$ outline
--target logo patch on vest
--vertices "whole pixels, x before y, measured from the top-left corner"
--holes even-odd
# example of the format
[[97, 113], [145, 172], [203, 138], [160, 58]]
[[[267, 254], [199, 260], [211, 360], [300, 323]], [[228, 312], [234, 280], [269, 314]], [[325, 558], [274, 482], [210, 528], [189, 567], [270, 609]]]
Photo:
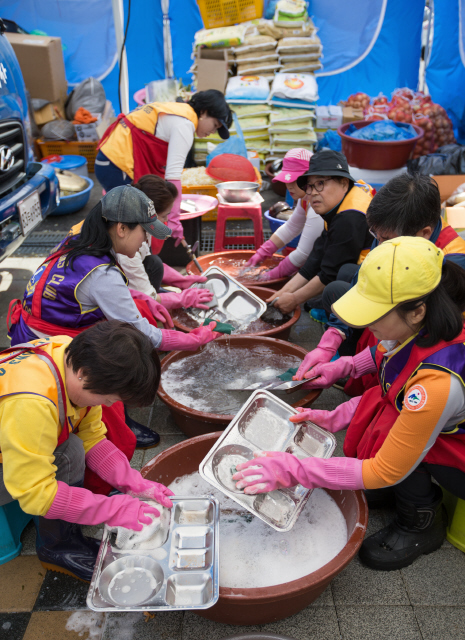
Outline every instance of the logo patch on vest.
[[427, 395], [426, 391], [422, 385], [414, 385], [409, 391], [407, 396], [404, 401], [406, 408], [413, 411], [416, 411], [424, 407], [427, 401]]

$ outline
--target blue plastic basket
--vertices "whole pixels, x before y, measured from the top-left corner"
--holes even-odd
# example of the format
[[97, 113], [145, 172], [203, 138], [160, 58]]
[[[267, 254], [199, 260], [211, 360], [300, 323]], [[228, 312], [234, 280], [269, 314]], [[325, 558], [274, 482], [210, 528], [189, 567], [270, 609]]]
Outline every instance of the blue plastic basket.
[[82, 176], [81, 177], [87, 181], [89, 185], [85, 190], [73, 195], [65, 196], [61, 196], [59, 206], [49, 215], [64, 215], [74, 213], [82, 209], [87, 203], [89, 199], [91, 191], [95, 183], [89, 178]]
[[[271, 229], [273, 233], [278, 230], [281, 225], [285, 224], [286, 221], [274, 218], [269, 213], [269, 209], [263, 214], [268, 221]], [[296, 248], [300, 240], [301, 234], [295, 238], [288, 244], [286, 246], [290, 248]]]
[[22, 511], [17, 501], [12, 502], [0, 507], [0, 565], [12, 560], [20, 554], [22, 547], [20, 540], [21, 534], [25, 527], [32, 518], [32, 516]]

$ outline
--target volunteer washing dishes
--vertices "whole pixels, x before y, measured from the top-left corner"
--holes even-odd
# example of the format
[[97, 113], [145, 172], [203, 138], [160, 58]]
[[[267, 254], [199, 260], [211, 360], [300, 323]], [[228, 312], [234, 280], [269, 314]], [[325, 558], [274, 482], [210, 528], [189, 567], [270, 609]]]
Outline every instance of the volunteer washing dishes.
[[[132, 325], [112, 320], [96, 324], [72, 339], [67, 336], [57, 336], [47, 339], [38, 339], [0, 353], [1, 378], [0, 389], [0, 506], [17, 499], [22, 510], [34, 517], [38, 558], [45, 568], [65, 573], [90, 582], [100, 543], [97, 539], [84, 537], [79, 525], [106, 524], [138, 531], [161, 514], [156, 506], [173, 507], [169, 496], [174, 494], [164, 485], [143, 479], [141, 473], [131, 468], [126, 456], [107, 440], [101, 405], [108, 406], [120, 401], [136, 406], [148, 406], [154, 401], [160, 378], [160, 364], [157, 353], [150, 340]], [[108, 497], [94, 494], [82, 487], [85, 467], [91, 469], [123, 494]], [[158, 502], [150, 505], [141, 500]]]
[[308, 171], [310, 160], [313, 154], [308, 150], [301, 148], [296, 148], [287, 152], [284, 157], [281, 171], [273, 178], [272, 182], [284, 182], [292, 198], [297, 201], [296, 207], [288, 221], [274, 232], [270, 239], [265, 242], [247, 262], [247, 266], [256, 266], [301, 234], [297, 248], [282, 260], [277, 267], [263, 273], [260, 279], [267, 280], [294, 275], [305, 262], [312, 249], [316, 239], [320, 236], [324, 228], [324, 223], [322, 217], [316, 214], [305, 200], [306, 193], [297, 185], [297, 179]]
[[[333, 304], [333, 312], [346, 324], [353, 327], [368, 327], [379, 342], [370, 364], [362, 363], [366, 371], [378, 371], [378, 384], [360, 396], [340, 405], [333, 412], [301, 409], [301, 413], [291, 418], [294, 423], [309, 420], [334, 433], [347, 428], [344, 444], [345, 458], [319, 459], [315, 458], [299, 459], [288, 453], [265, 452], [263, 457], [238, 465], [238, 472], [233, 477], [239, 487], [252, 494], [301, 484], [308, 488], [365, 489], [369, 505], [377, 505], [395, 499], [396, 519], [363, 542], [360, 551], [361, 561], [373, 569], [393, 570], [409, 566], [418, 556], [437, 550], [445, 539], [447, 519], [442, 503], [442, 487], [465, 500], [465, 331], [462, 313], [465, 309], [465, 271], [453, 262], [445, 261], [443, 251], [423, 237], [399, 237], [385, 242], [371, 252], [361, 266], [357, 284]], [[353, 370], [359, 365], [355, 355], [352, 359]], [[260, 474], [260, 478], [248, 481], [247, 476]], [[259, 463], [263, 469], [252, 468]]]
[[[183, 229], [180, 221], [181, 185], [181, 176], [187, 156], [193, 144], [195, 133], [200, 139], [217, 132], [223, 140], [229, 138], [229, 128], [232, 123], [232, 113], [221, 92], [214, 89], [195, 93], [187, 103], [150, 103], [136, 109], [127, 115], [120, 114], [115, 122], [110, 126], [102, 137], [95, 163], [95, 175], [106, 191], [118, 186], [138, 181], [145, 174], [155, 174], [173, 183], [179, 193], [168, 217], [168, 224], [172, 231], [172, 235], [179, 243], [183, 238]], [[153, 252], [158, 253], [162, 246], [159, 242]]]
[[[118, 320], [130, 323], [149, 338], [153, 347], [165, 351], [176, 349], [193, 350], [220, 335], [212, 330], [216, 323], [199, 327], [187, 334], [173, 330], [159, 329], [156, 325], [156, 320], [173, 327], [169, 312], [152, 298], [128, 289], [126, 278], [115, 257], [117, 253], [133, 257], [148, 234], [161, 239], [169, 236], [171, 229], [158, 220], [153, 203], [142, 191], [131, 186], [121, 186], [113, 189], [93, 208], [76, 234], [69, 235], [35, 272], [27, 286], [22, 303], [18, 299], [10, 314], [11, 325], [10, 332], [13, 346], [33, 339], [65, 334], [73, 337], [91, 326], [106, 320]], [[160, 440], [158, 434], [131, 419], [120, 402], [111, 407], [104, 407], [103, 421], [106, 425], [108, 439], [114, 442], [131, 459], [135, 447], [146, 448], [156, 446]], [[95, 489], [109, 491], [110, 485], [102, 487], [99, 479], [87, 474], [86, 485]]]
[[336, 279], [339, 269], [346, 263], [361, 263], [369, 250], [373, 239], [366, 224], [365, 215], [372, 198], [371, 187], [362, 181], [355, 181], [350, 174], [346, 158], [342, 153], [325, 149], [311, 156], [309, 168], [297, 181], [298, 188], [306, 192], [306, 199], [315, 213], [322, 217], [325, 227], [320, 236], [315, 240], [312, 250], [298, 273], [266, 302], [270, 302], [276, 299], [275, 305], [284, 313], [290, 313], [301, 303], [320, 295], [328, 284]]

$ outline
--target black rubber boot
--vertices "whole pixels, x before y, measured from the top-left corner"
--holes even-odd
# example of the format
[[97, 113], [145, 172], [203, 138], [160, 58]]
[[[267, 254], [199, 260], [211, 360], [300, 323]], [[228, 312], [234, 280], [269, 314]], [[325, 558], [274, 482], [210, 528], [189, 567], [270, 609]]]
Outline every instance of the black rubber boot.
[[37, 532], [36, 541], [36, 547], [38, 558], [45, 569], [66, 574], [90, 583], [100, 544], [100, 541], [83, 535], [79, 525], [60, 520], [53, 520], [37, 516], [33, 517]]
[[136, 437], [136, 449], [147, 449], [155, 447], [160, 443], [160, 437], [156, 432], [149, 428], [144, 426], [131, 418], [128, 413], [126, 406], [124, 408], [125, 420], [126, 424]]
[[375, 509], [385, 507], [394, 506], [396, 501], [395, 496], [394, 487], [391, 486], [378, 489], [365, 489], [364, 493], [367, 500], [368, 506], [371, 509]]
[[440, 497], [433, 502], [425, 506], [418, 506], [401, 498], [396, 495], [396, 506], [397, 516], [394, 522], [363, 541], [359, 554], [360, 560], [366, 565], [375, 570], [396, 570], [410, 565], [415, 559], [424, 554], [428, 554], [440, 548], [446, 536], [447, 516], [442, 503], [442, 492], [438, 486], [434, 492]]

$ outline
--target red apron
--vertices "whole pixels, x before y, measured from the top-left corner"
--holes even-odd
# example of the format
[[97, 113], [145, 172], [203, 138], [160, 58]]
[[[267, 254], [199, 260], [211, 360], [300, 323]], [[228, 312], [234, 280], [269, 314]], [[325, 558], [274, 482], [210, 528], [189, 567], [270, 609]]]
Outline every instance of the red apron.
[[[122, 121], [131, 131], [133, 147], [134, 175], [134, 182], [136, 182], [143, 176], [149, 174], [154, 174], [164, 179], [168, 152], [168, 143], [158, 138], [154, 135], [148, 132], [141, 130], [122, 114], [120, 114], [117, 119], [106, 131], [103, 136], [98, 148], [104, 143], [118, 124]], [[152, 254], [157, 254], [161, 251], [164, 241], [157, 239], [152, 236], [151, 241]]]
[[[346, 433], [344, 444], [344, 454], [348, 457], [356, 457], [363, 460], [373, 458], [382, 446], [390, 430], [397, 419], [400, 413], [396, 406], [396, 398], [423, 360], [449, 345], [463, 343], [465, 339], [465, 329], [461, 334], [451, 342], [446, 343], [442, 341], [434, 346], [429, 348], [414, 347], [405, 366], [384, 395], [380, 384], [370, 389], [364, 393]], [[440, 434], [435, 443], [423, 460], [426, 462], [463, 469], [465, 465], [465, 438], [463, 434]], [[378, 367], [381, 363], [383, 354], [377, 351], [376, 356]]]

